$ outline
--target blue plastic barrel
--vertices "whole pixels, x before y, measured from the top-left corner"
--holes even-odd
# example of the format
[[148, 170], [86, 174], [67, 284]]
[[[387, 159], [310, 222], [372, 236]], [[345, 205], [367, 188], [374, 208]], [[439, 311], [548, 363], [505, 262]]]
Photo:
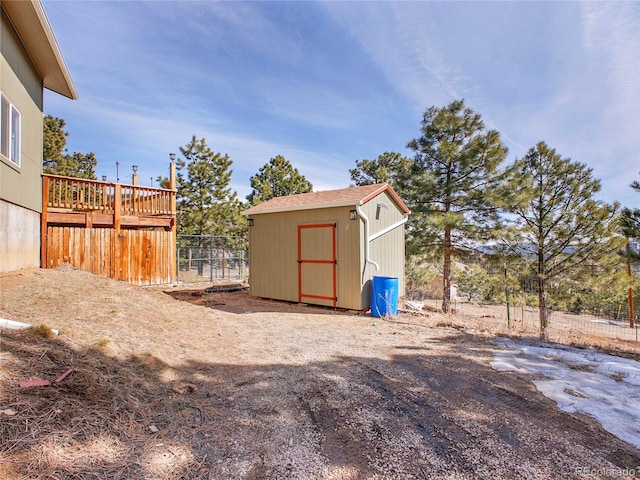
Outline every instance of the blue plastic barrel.
[[373, 277], [371, 296], [371, 314], [375, 317], [381, 317], [393, 315], [397, 315], [398, 309], [398, 300], [399, 290], [398, 277], [377, 276]]

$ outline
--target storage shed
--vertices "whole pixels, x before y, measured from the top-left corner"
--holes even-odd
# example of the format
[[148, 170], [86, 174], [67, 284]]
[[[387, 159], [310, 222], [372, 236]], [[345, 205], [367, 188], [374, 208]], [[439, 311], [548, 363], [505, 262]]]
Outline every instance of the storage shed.
[[398, 277], [398, 293], [401, 298], [404, 294], [404, 227], [410, 210], [387, 183], [273, 198], [242, 213], [248, 217], [249, 229], [250, 296], [360, 310], [369, 309], [372, 276]]

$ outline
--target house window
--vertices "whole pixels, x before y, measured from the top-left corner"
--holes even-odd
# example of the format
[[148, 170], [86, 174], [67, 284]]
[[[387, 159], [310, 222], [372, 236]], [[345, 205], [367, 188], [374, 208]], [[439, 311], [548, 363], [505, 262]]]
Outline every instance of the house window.
[[8, 159], [17, 166], [20, 166], [21, 136], [20, 137], [21, 120], [21, 116], [19, 112], [4, 94], [0, 94], [1, 99], [0, 112], [0, 154]]

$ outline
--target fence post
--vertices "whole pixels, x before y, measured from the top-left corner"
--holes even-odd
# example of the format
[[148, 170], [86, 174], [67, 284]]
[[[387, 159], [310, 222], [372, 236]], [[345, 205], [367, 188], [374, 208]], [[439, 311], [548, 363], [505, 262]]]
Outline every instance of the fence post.
[[507, 318], [508, 328], [511, 329], [510, 303], [509, 294], [507, 271], [507, 266], [505, 262], [504, 264], [504, 268], [505, 290], [506, 299], [507, 313]]
[[181, 253], [181, 249], [177, 247], [176, 252], [176, 260], [175, 264], [176, 272], [176, 282], [179, 283], [180, 281], [180, 270], [179, 266]]
[[239, 270], [239, 275], [241, 280], [244, 280], [244, 266], [245, 262], [244, 255], [244, 250], [241, 250], [240, 252], [241, 254]]
[[211, 240], [209, 243], [209, 266], [210, 274], [209, 272], [210, 282], [213, 282], [213, 243]]

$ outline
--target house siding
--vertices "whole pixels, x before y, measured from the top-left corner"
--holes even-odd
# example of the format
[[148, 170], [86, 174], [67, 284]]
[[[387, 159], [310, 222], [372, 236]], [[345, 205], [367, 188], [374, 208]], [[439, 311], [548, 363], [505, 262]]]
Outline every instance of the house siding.
[[25, 1], [0, 2], [0, 91], [20, 114], [20, 157], [16, 164], [0, 153], [0, 271], [8, 271], [40, 265], [42, 216], [43, 113], [44, 87], [73, 99], [78, 98], [40, 0]]
[[35, 212], [41, 212], [42, 205], [41, 178], [42, 169], [43, 115], [42, 104], [43, 92], [42, 81], [20, 42], [12, 26], [3, 11], [1, 18], [2, 23], [0, 68], [2, 72], [0, 79], [0, 89], [15, 106], [21, 114], [21, 161], [18, 167], [0, 154], [0, 199]]
[[[25, 89], [32, 101], [41, 112], [44, 108], [43, 82], [35, 67], [31, 61], [26, 51], [4, 11], [2, 9], [1, 17], [2, 27], [0, 33], [0, 39], [3, 59], [19, 81], [19, 84]], [[3, 77], [6, 71], [3, 64]]]

